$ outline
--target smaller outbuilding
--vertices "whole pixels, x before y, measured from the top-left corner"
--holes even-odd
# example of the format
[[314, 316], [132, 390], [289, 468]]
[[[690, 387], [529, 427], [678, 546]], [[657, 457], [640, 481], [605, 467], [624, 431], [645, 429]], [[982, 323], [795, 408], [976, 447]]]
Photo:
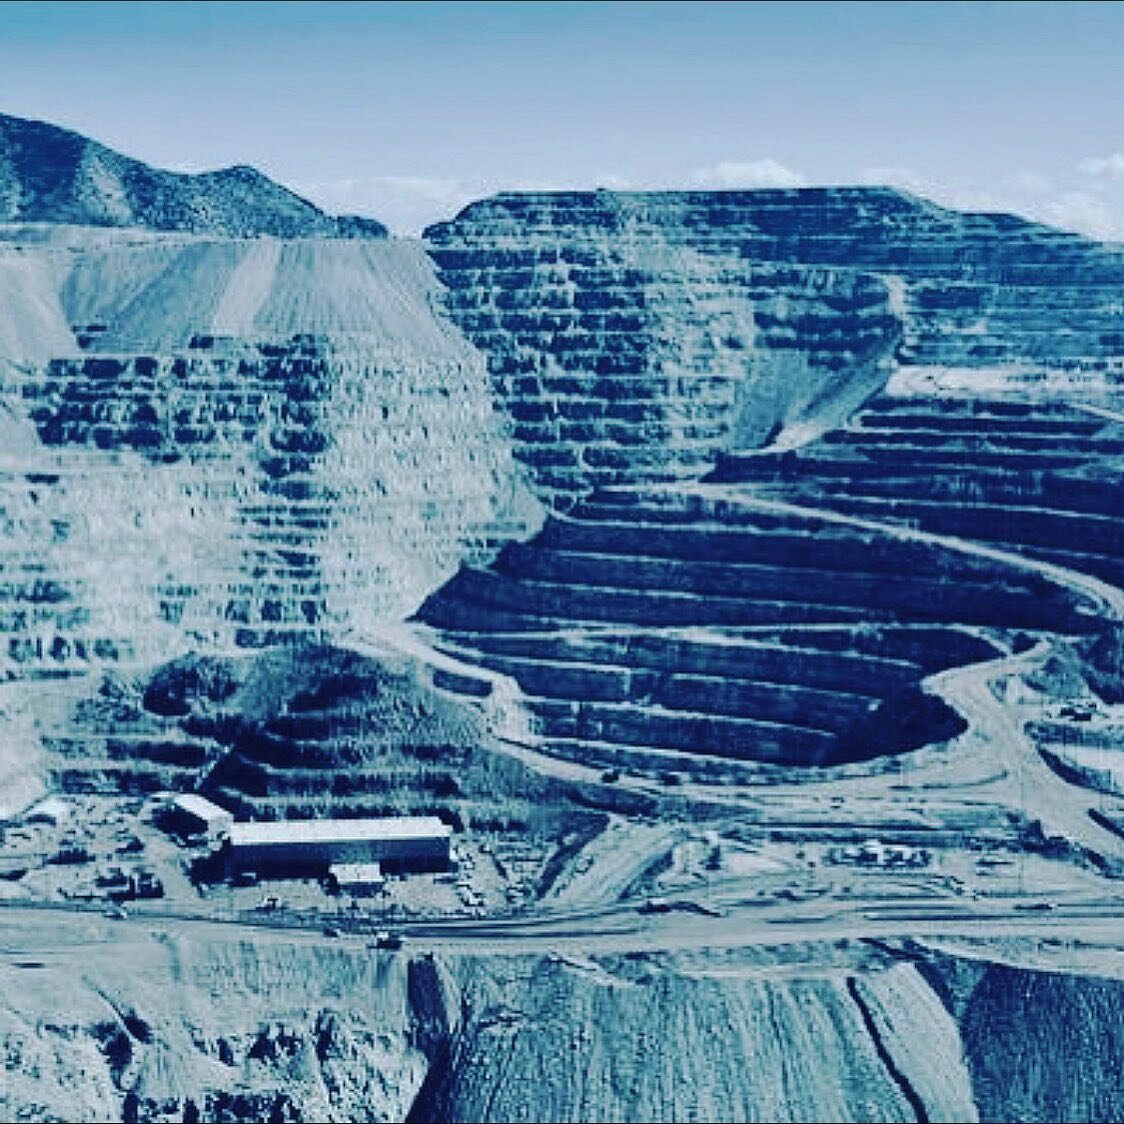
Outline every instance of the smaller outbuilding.
[[379, 862], [359, 863], [343, 863], [333, 863], [329, 868], [328, 878], [330, 890], [335, 893], [346, 894], [355, 897], [369, 897], [378, 895], [385, 891], [386, 880]]
[[234, 824], [234, 814], [202, 796], [192, 793], [184, 793], [174, 797], [166, 813], [166, 823], [169, 831], [182, 836], [203, 836], [212, 842], [228, 837]]

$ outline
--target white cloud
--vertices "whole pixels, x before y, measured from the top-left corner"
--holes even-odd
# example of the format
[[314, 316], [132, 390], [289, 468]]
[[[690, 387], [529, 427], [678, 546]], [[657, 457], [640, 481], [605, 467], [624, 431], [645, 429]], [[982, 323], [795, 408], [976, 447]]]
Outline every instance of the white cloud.
[[1068, 191], [1057, 197], [1042, 203], [1040, 217], [1052, 225], [1086, 234], [1102, 240], [1115, 240], [1124, 239], [1124, 206], [1119, 201], [1115, 203], [1104, 195], [1081, 191]]
[[1088, 176], [1124, 181], [1124, 153], [1113, 153], [1107, 156], [1089, 157], [1080, 161], [1077, 169]]
[[724, 161], [710, 167], [698, 169], [691, 175], [692, 182], [701, 187], [730, 189], [735, 188], [749, 189], [758, 188], [785, 188], [802, 186], [807, 182], [802, 175], [769, 156], [758, 160], [739, 162]]
[[330, 213], [354, 213], [373, 217], [384, 223], [395, 233], [415, 236], [430, 224], [450, 219], [469, 203], [505, 191], [537, 191], [590, 190], [597, 187], [626, 191], [634, 186], [628, 179], [618, 173], [606, 172], [598, 175], [592, 182], [579, 183], [549, 180], [521, 179], [500, 182], [476, 181], [415, 175], [391, 175], [362, 179], [344, 179], [332, 181], [309, 181], [292, 184], [293, 189]]
[[450, 218], [469, 202], [487, 193], [457, 179], [408, 175], [389, 175], [371, 178], [304, 182], [293, 185], [294, 190], [331, 213], [353, 213], [375, 217], [400, 234], [418, 234], [427, 224]]
[[617, 191], [625, 191], [632, 190], [635, 186], [628, 178], [613, 172], [606, 172], [597, 176], [594, 181], [594, 187]]
[[[1124, 156], [1083, 160], [1080, 167], [1086, 178], [1080, 180], [1074, 173], [1056, 178], [1033, 169], [1020, 169], [998, 177], [986, 185], [957, 185], [930, 179], [909, 168], [891, 166], [863, 169], [858, 182], [896, 186], [949, 208], [969, 212], [1010, 212], [1032, 220], [1102, 240], [1124, 240], [1124, 192], [1119, 187], [1124, 181]], [[1097, 175], [1101, 180], [1089, 184], [1088, 175]]]

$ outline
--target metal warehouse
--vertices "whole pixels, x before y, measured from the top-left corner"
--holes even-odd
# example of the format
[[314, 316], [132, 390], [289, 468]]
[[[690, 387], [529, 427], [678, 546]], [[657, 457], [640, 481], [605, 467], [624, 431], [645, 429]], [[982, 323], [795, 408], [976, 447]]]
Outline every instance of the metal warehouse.
[[236, 870], [253, 871], [262, 876], [324, 875], [334, 863], [381, 863], [384, 869], [413, 870], [434, 870], [447, 868], [450, 860], [451, 828], [436, 816], [368, 819], [340, 819], [259, 823], [235, 823], [229, 832], [229, 861]]

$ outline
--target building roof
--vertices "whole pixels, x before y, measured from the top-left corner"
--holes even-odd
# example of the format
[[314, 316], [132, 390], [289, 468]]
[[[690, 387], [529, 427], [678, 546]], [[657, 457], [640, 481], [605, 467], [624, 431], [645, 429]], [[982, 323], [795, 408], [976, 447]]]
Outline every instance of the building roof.
[[436, 816], [418, 816], [369, 819], [297, 820], [274, 822], [235, 823], [231, 829], [230, 837], [233, 847], [278, 844], [309, 843], [337, 843], [379, 840], [403, 840], [447, 838], [451, 835], [451, 828]]
[[335, 878], [340, 885], [371, 884], [379, 884], [386, 881], [381, 869], [381, 864], [377, 862], [368, 863], [336, 863], [329, 866], [329, 875]]
[[173, 802], [175, 807], [208, 823], [217, 822], [230, 822], [234, 818], [232, 813], [204, 797], [193, 793], [184, 793], [176, 796]]

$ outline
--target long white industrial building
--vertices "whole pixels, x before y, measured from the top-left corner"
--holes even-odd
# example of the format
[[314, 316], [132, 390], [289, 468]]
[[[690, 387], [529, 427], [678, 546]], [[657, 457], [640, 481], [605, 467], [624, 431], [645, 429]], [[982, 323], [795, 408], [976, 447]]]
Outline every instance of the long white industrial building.
[[433, 870], [446, 868], [450, 862], [451, 827], [435, 816], [416, 816], [372, 819], [338, 819], [270, 822], [234, 823], [229, 832], [229, 861], [237, 871], [252, 871], [263, 876], [326, 874], [331, 865], [341, 863], [380, 863], [384, 869]]

